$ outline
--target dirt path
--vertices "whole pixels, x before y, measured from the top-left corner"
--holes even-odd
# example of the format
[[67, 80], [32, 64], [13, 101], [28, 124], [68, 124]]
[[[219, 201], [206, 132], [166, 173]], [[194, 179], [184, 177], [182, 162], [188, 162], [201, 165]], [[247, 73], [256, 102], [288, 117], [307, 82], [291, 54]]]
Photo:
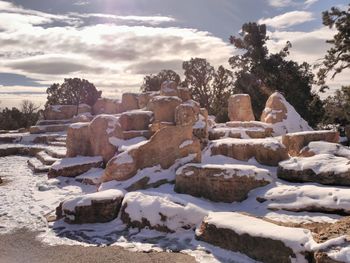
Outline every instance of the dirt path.
[[57, 246], [46, 246], [39, 241], [35, 240], [36, 233], [35, 233], [22, 229], [9, 234], [0, 235], [0, 263], [69, 263], [84, 263], [107, 262], [120, 263], [124, 262], [145, 263], [155, 262], [160, 263], [190, 263], [195, 262], [194, 258], [180, 253], [168, 253], [164, 252], [158, 253], [154, 252], [148, 253], [131, 252], [119, 247], [114, 246], [106, 247], [88, 247], [63, 245]]

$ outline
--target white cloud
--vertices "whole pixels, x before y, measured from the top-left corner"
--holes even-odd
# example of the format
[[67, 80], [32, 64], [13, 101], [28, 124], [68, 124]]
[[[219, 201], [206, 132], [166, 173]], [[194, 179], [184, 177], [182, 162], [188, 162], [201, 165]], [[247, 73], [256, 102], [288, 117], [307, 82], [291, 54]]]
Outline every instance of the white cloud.
[[301, 11], [292, 11], [270, 18], [263, 18], [258, 21], [261, 24], [265, 24], [268, 26], [275, 28], [286, 28], [291, 26], [300, 24], [305, 23], [305, 22], [314, 20], [313, 14], [311, 12]]
[[[0, 37], [0, 72], [20, 74], [32, 79], [39, 80], [38, 84], [49, 85], [55, 82], [62, 82], [64, 77], [78, 77], [87, 79], [95, 84], [97, 88], [103, 90], [104, 96], [118, 97], [125, 91], [138, 91], [145, 73], [155, 73], [164, 68], [181, 70], [181, 61], [190, 59], [192, 57], [204, 57], [214, 65], [226, 64], [233, 51], [233, 47], [219, 38], [213, 36], [208, 32], [188, 28], [168, 27], [160, 27], [153, 25], [173, 21], [174, 18], [159, 16], [122, 16], [106, 15], [118, 20], [118, 23], [91, 24], [83, 24], [84, 15], [88, 18], [97, 14], [81, 14], [81, 18], [74, 14], [53, 15], [25, 9], [0, 1], [0, 9], [10, 9], [4, 13], [0, 13]], [[78, 21], [79, 23], [56, 26], [54, 22], [58, 20], [63, 21]], [[128, 25], [129, 20], [138, 21], [137, 25]], [[12, 18], [11, 26], [5, 22]], [[14, 92], [5, 96], [16, 96]], [[14, 91], [20, 87], [13, 87]], [[46, 96], [35, 94], [43, 98]]]
[[306, 9], [307, 8], [308, 8], [312, 5], [319, 1], [320, 0], [305, 0], [305, 5], [304, 3]]
[[268, 0], [268, 4], [271, 6], [276, 7], [284, 7], [294, 4], [293, 1], [294, 0]]
[[295, 6], [296, 7], [303, 7], [306, 9], [310, 7], [312, 5], [319, 1], [320, 0], [306, 0], [303, 2], [298, 2], [295, 0], [267, 0], [268, 4], [273, 7], [280, 8]]
[[[282, 31], [268, 32], [270, 39], [267, 43], [268, 49], [273, 53], [279, 52], [285, 45], [286, 41], [290, 41], [292, 43], [292, 47], [290, 50], [290, 55], [288, 58], [296, 61], [300, 63], [306, 62], [312, 65], [318, 64], [323, 58], [330, 46], [326, 41], [332, 38], [336, 31], [327, 27], [322, 27], [309, 32], [293, 31]], [[331, 89], [326, 93], [321, 96], [324, 97], [332, 94], [335, 89], [339, 88], [343, 85], [348, 85], [350, 82], [350, 70], [346, 70], [339, 74], [333, 80], [328, 78], [326, 83]], [[316, 73], [318, 69], [314, 69], [314, 73]]]

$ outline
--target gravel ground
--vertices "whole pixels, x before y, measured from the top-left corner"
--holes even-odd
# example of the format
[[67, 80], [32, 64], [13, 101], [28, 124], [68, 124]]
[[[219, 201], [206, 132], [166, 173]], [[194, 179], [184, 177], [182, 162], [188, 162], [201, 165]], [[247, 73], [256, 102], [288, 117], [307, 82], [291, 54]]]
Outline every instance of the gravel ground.
[[195, 262], [194, 258], [180, 253], [153, 252], [147, 253], [131, 252], [117, 246], [103, 247], [88, 247], [63, 245], [57, 246], [46, 246], [39, 241], [35, 239], [36, 233], [30, 232], [24, 229], [20, 229], [13, 233], [0, 235], [0, 263], [69, 263], [73, 262], [76, 263], [85, 262], [83, 263], [108, 262], [119, 263], [123, 262], [148, 263], [152, 262], [163, 263], [189, 263]]

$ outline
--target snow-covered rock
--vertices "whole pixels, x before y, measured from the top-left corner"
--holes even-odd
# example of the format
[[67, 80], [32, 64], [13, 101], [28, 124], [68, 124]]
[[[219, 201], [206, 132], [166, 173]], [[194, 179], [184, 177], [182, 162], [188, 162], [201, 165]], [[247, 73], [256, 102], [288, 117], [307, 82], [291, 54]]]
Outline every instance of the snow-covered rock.
[[274, 92], [269, 98], [266, 103], [265, 108], [261, 116], [261, 121], [267, 123], [272, 124], [274, 137], [288, 133], [303, 131], [311, 131], [312, 129], [308, 124], [299, 114], [289, 102], [287, 102], [283, 95], [278, 92]]
[[100, 168], [91, 168], [91, 169], [84, 173], [76, 177], [75, 176], [75, 180], [84, 184], [94, 185], [98, 185], [100, 184], [102, 180], [101, 179], [104, 172], [104, 169]]
[[211, 141], [210, 148], [212, 155], [222, 155], [230, 157], [239, 160], [243, 161], [247, 161], [254, 157], [259, 163], [272, 166], [276, 166], [279, 162], [288, 158], [287, 150], [285, 146], [278, 141], [278, 140], [274, 138], [254, 139], [245, 139], [226, 138], [222, 139]]
[[247, 198], [247, 196], [250, 190], [269, 184], [272, 180], [271, 176], [268, 170], [255, 167], [251, 165], [237, 165], [197, 164], [187, 164], [184, 166], [179, 168], [176, 173], [175, 192], [188, 194], [199, 197], [204, 197], [210, 200], [218, 202], [229, 202], [242, 201]]
[[[176, 160], [187, 156], [191, 154], [196, 154], [197, 156], [196, 160], [199, 161], [201, 157], [201, 152], [199, 142], [193, 138], [191, 126], [168, 126], [170, 127], [165, 127], [154, 134], [150, 140], [141, 143], [134, 147], [128, 149], [128, 150], [117, 155], [108, 162], [103, 179], [103, 181], [117, 180], [126, 180], [134, 176], [139, 169], [143, 169], [147, 167], [152, 167], [159, 164], [163, 169], [168, 168], [175, 163]], [[179, 146], [189, 139], [193, 142], [181, 148]]]
[[63, 217], [66, 222], [74, 224], [93, 223], [102, 223], [110, 221], [117, 217], [119, 212], [124, 195], [123, 191], [113, 189], [89, 194], [78, 196], [63, 202], [60, 205], [56, 210], [57, 217], [59, 218]]
[[315, 141], [324, 141], [334, 143], [338, 143], [339, 141], [339, 133], [335, 131], [327, 130], [321, 130], [317, 131], [309, 131], [292, 133], [286, 134], [282, 136], [282, 143], [287, 147], [289, 155], [294, 156], [300, 155], [299, 154], [303, 147], [307, 146], [310, 142]]
[[67, 131], [67, 143], [66, 141], [67, 149], [67, 157], [75, 157], [79, 155], [82, 156], [91, 156], [92, 152], [90, 140], [89, 123], [79, 122], [80, 123], [75, 123], [69, 126], [69, 127]]
[[331, 154], [319, 154], [311, 157], [294, 157], [288, 160], [279, 163], [277, 174], [278, 177], [285, 180], [296, 182], [314, 182], [322, 184], [331, 185], [350, 186], [350, 162], [349, 158], [339, 157], [335, 156]]
[[174, 123], [175, 121], [175, 111], [176, 107], [182, 103], [182, 101], [179, 97], [175, 96], [154, 96], [149, 102], [147, 106], [147, 110], [153, 111], [154, 115], [154, 122], [169, 122]]
[[96, 156], [94, 157], [83, 157], [65, 158], [61, 160], [56, 161], [51, 167], [51, 168], [48, 173], [48, 178], [52, 178], [60, 176], [67, 177], [74, 177], [84, 173], [93, 168], [101, 167], [103, 163], [103, 160], [101, 156]]
[[300, 151], [299, 156], [304, 157], [309, 157], [318, 154], [331, 154], [336, 156], [343, 157], [350, 159], [350, 148], [337, 143], [333, 143], [322, 141], [312, 141], [305, 147]]
[[229, 99], [228, 100], [228, 114], [230, 121], [254, 121], [255, 119], [252, 108], [250, 95], [246, 94], [234, 94], [236, 95], [231, 95]]
[[183, 200], [167, 194], [154, 193], [150, 192], [130, 192], [125, 195], [122, 206], [121, 217], [122, 221], [131, 227], [143, 228], [148, 227], [159, 231], [170, 232], [176, 232], [185, 229], [192, 229], [196, 227], [207, 214], [207, 212], [196, 206]]
[[283, 185], [278, 185], [257, 198], [261, 202], [268, 202], [267, 205], [268, 209], [273, 210], [283, 210], [301, 212], [301, 211], [320, 212], [331, 213], [350, 214], [350, 191], [346, 188], [330, 187], [326, 186], [306, 185], [295, 186]]
[[123, 111], [128, 111], [136, 109], [139, 109], [138, 100], [138, 98], [139, 94], [135, 93], [127, 92], [129, 93], [123, 93], [122, 96], [122, 107]]
[[95, 103], [92, 108], [92, 111], [94, 115], [105, 114], [114, 114], [121, 113], [123, 110], [121, 101], [116, 99], [103, 98], [99, 98]]
[[300, 263], [307, 262], [305, 252], [309, 251], [315, 244], [310, 231], [305, 229], [299, 228], [283, 227], [254, 217], [232, 212], [212, 212], [204, 219], [200, 227], [196, 232], [196, 238], [222, 248], [245, 254], [255, 260], [267, 263], [286, 262], [296, 262]]

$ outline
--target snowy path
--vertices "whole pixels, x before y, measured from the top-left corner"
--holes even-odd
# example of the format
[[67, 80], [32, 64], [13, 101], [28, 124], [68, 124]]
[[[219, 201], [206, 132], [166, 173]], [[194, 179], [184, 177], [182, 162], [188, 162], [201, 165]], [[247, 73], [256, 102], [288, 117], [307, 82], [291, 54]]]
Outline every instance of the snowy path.
[[44, 216], [53, 212], [56, 206], [69, 195], [75, 195], [84, 192], [92, 192], [96, 188], [89, 186], [81, 185], [70, 179], [63, 181], [56, 179], [52, 179], [48, 180], [46, 174], [33, 175], [32, 171], [28, 168], [27, 163], [28, 157], [18, 156], [0, 157], [0, 176], [6, 183], [0, 186], [0, 233], [5, 233], [20, 228], [24, 227], [34, 231], [43, 231], [47, 226], [46, 220]]

